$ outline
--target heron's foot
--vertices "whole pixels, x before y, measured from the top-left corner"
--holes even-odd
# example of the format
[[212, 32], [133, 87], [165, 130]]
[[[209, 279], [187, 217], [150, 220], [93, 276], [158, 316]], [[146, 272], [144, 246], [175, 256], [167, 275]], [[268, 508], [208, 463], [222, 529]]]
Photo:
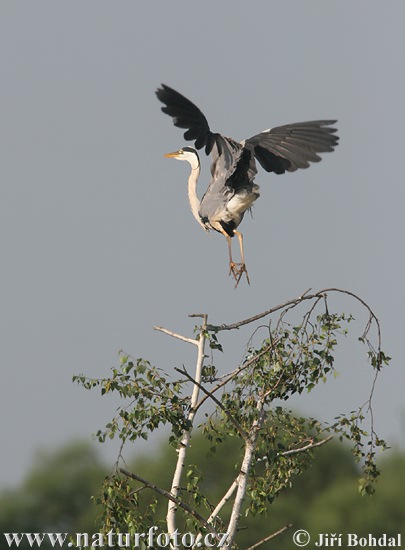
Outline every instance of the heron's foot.
[[237, 263], [231, 262], [230, 264], [230, 268], [229, 275], [232, 275], [236, 281], [235, 288], [237, 287], [242, 277], [243, 273], [245, 273], [246, 278], [249, 285], [250, 285], [250, 281], [249, 279], [248, 272], [244, 263]]

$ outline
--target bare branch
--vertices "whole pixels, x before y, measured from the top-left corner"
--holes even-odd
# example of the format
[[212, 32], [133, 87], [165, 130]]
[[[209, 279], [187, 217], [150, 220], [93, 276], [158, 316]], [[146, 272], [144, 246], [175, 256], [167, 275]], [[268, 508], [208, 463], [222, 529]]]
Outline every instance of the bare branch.
[[333, 287], [324, 289], [312, 294], [307, 294], [308, 291], [304, 292], [301, 296], [278, 305], [252, 317], [242, 320], [232, 324], [225, 324], [217, 326], [213, 325], [208, 325], [207, 330], [216, 332], [224, 330], [232, 330], [251, 323], [282, 309], [284, 309], [290, 306], [294, 307], [306, 300], [312, 300], [316, 298], [322, 297], [328, 293], [334, 292], [344, 294], [350, 296], [362, 304], [366, 308], [370, 315], [370, 318], [365, 330], [363, 337], [366, 337], [371, 325], [372, 319], [376, 322], [378, 333], [378, 339], [380, 343], [380, 327], [378, 319], [367, 303], [357, 295], [349, 291]]
[[297, 449], [293, 449], [277, 453], [277, 456], [287, 456], [297, 454], [303, 452], [304, 452], [313, 448], [321, 446], [325, 444], [333, 438], [333, 435], [331, 435], [326, 438], [325, 439], [315, 443], [313, 442], [303, 447]]
[[281, 534], [288, 529], [292, 527], [292, 524], [288, 524], [276, 532], [268, 536], [246, 549], [247, 550], [254, 550], [266, 542], [272, 539]]
[[206, 326], [207, 322], [207, 317], [209, 316], [205, 313], [201, 314], [189, 314], [188, 317], [193, 318], [194, 318], [198, 317], [203, 319], [203, 326]]
[[192, 344], [197, 345], [198, 345], [198, 340], [181, 335], [159, 326], [154, 326], [154, 330], [160, 331], [173, 337]]
[[256, 321], [279, 310], [291, 305], [297, 305], [304, 300], [308, 300], [312, 299], [315, 295], [304, 295], [295, 299], [287, 301], [279, 305], [269, 309], [261, 313], [246, 319], [237, 322], [232, 324], [223, 324], [218, 326], [210, 325], [207, 326], [207, 329], [214, 332], [226, 330], [233, 330]]
[[313, 289], [311, 287], [309, 288], [301, 294], [299, 298], [301, 298], [305, 296], [309, 292]]

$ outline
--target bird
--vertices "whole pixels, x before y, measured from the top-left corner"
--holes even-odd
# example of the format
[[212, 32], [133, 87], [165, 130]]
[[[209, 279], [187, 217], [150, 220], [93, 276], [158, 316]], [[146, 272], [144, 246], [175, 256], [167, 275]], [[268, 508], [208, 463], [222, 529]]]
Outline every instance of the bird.
[[[156, 97], [163, 103], [162, 112], [172, 117], [175, 126], [186, 130], [183, 137], [187, 141], [194, 141], [194, 147], [185, 146], [174, 152], [166, 154], [165, 157], [188, 162], [191, 168], [188, 180], [188, 197], [192, 213], [197, 221], [205, 231], [214, 230], [220, 233], [227, 239], [229, 256], [229, 274], [234, 277], [236, 289], [244, 273], [249, 285], [250, 281], [246, 266], [242, 233], [237, 229], [243, 219], [245, 212], [251, 210], [253, 204], [260, 197], [260, 189], [254, 180], [257, 173], [257, 161], [264, 170], [278, 175], [309, 167], [311, 162], [321, 161], [320, 153], [332, 152], [338, 143], [337, 129], [333, 126], [338, 120], [318, 120], [288, 124], [268, 129], [240, 142], [234, 139], [212, 131], [205, 116], [197, 106], [180, 93], [164, 84], [156, 90]], [[211, 178], [206, 191], [200, 201], [197, 194], [197, 184], [201, 169], [198, 150], [205, 148], [205, 155], [211, 155]], [[232, 254], [232, 237], [238, 237], [240, 252], [240, 262], [234, 262]]]

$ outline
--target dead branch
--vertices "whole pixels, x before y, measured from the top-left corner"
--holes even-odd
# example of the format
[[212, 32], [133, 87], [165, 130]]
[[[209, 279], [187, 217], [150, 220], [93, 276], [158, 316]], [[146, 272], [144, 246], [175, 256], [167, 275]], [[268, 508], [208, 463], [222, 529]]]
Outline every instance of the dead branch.
[[181, 335], [169, 330], [159, 326], [154, 326], [154, 330], [156, 330], [164, 333], [168, 335], [186, 342], [191, 344], [198, 345], [198, 340]]

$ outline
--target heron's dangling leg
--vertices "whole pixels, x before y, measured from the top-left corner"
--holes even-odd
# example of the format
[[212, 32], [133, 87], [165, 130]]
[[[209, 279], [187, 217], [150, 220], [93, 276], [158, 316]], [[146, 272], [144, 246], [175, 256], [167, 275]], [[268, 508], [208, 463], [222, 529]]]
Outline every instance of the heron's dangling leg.
[[239, 283], [243, 273], [245, 273], [249, 285], [250, 283], [247, 271], [244, 260], [243, 243], [243, 239], [242, 234], [235, 230], [234, 229], [234, 233], [238, 238], [240, 246], [241, 256], [241, 263], [234, 263], [232, 256], [232, 243], [230, 235], [226, 231], [221, 228], [217, 228], [226, 238], [228, 243], [229, 259], [229, 263], [230, 267], [229, 274], [233, 276], [236, 282], [235, 289]]
[[[234, 263], [234, 268], [237, 274], [236, 281], [236, 286], [237, 286], [241, 278], [243, 273], [245, 273], [248, 284], [250, 285], [250, 282], [247, 269], [245, 263], [243, 243], [243, 234], [236, 230], [234, 230], [234, 233], [238, 238], [240, 248], [241, 262], [242, 263], [237, 266]], [[234, 276], [235, 276], [235, 273], [233, 272]]]
[[229, 274], [230, 276], [233, 272], [232, 269], [235, 264], [234, 263], [232, 257], [232, 243], [231, 238], [228, 234], [224, 232], [225, 237], [226, 236], [228, 244], [229, 257], [230, 269]]

